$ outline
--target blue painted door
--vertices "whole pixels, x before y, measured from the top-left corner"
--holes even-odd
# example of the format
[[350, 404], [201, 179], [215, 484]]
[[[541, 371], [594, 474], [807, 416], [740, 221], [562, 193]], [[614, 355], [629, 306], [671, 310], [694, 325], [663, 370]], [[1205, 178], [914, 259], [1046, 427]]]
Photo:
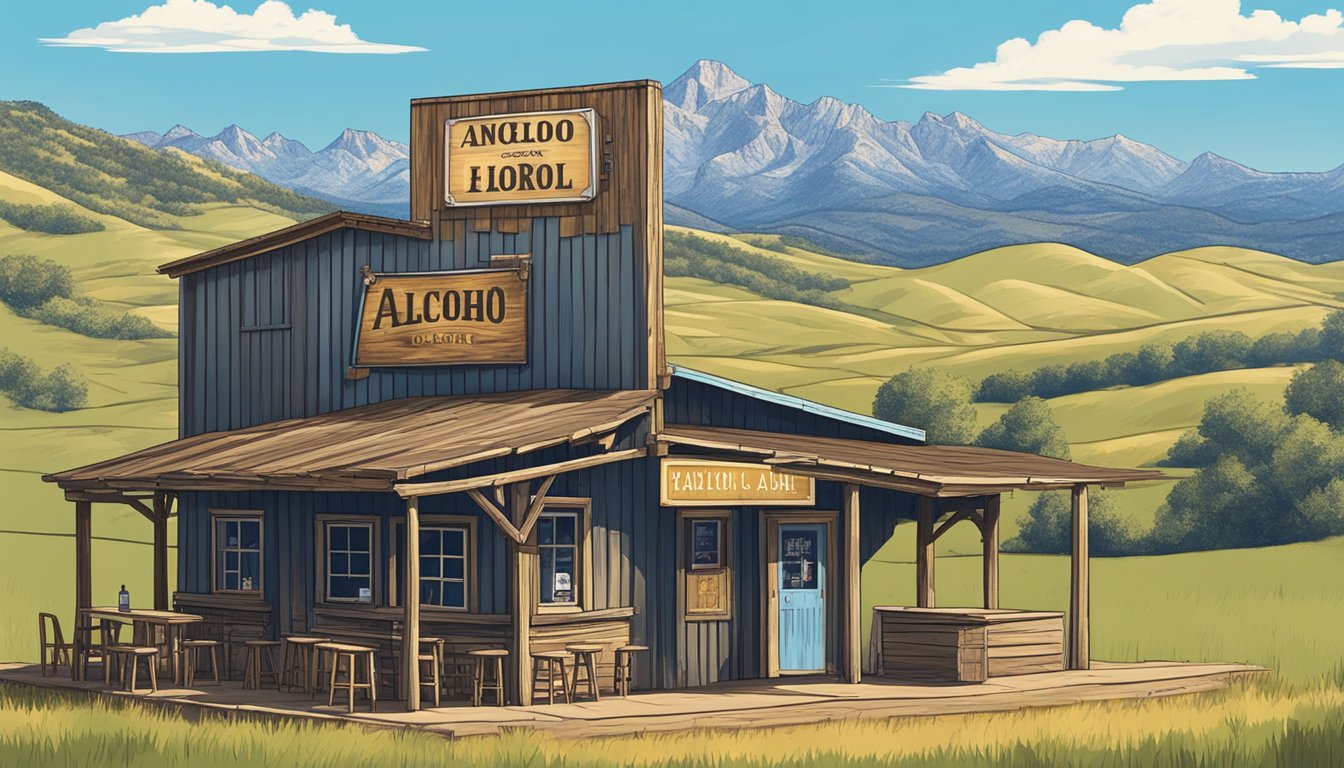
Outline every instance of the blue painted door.
[[824, 671], [826, 643], [826, 526], [822, 524], [790, 524], [780, 523], [778, 537], [778, 650], [780, 672]]

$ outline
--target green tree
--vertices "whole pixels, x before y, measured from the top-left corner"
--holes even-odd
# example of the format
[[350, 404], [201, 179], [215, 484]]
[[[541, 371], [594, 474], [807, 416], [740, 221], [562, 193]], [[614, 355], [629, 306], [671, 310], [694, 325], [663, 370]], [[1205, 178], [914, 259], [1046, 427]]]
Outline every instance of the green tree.
[[1199, 550], [1229, 547], [1261, 546], [1273, 537], [1276, 516], [1267, 513], [1259, 485], [1253, 472], [1236, 456], [1222, 456], [1207, 467], [1176, 483], [1163, 506], [1158, 511], [1150, 541], [1150, 548], [1160, 551]]
[[1245, 333], [1238, 331], [1217, 330], [1203, 333], [1182, 340], [1172, 348], [1174, 365], [1180, 374], [1191, 375], [1244, 367], [1252, 347], [1252, 341]]
[[[1204, 414], [1197, 431], [1208, 447], [1207, 460], [1224, 455], [1236, 456], [1247, 466], [1257, 466], [1267, 462], [1280, 438], [1290, 426], [1290, 420], [1281, 410], [1261, 400], [1245, 388], [1237, 388], [1207, 400]], [[1202, 464], [1181, 463], [1180, 466], [1201, 466]]]
[[1169, 378], [1173, 369], [1174, 354], [1172, 344], [1164, 342], [1151, 342], [1141, 346], [1131, 369], [1133, 378], [1128, 383], [1134, 385], [1143, 385]]
[[1002, 402], [1009, 403], [1014, 402], [1032, 393], [1033, 380], [1031, 375], [1017, 370], [1009, 370], [991, 374], [984, 379], [976, 390], [975, 400], [982, 402]]
[[[1051, 491], [1039, 493], [1020, 523], [1018, 536], [1003, 543], [1003, 550], [1011, 552], [1024, 552], [1042, 554], [1062, 554], [1071, 551], [1072, 531], [1071, 495], [1067, 492]], [[1088, 522], [1090, 552], [1102, 556], [1120, 556], [1134, 553], [1140, 539], [1134, 522], [1117, 511], [1111, 495], [1098, 489], [1089, 493]]]
[[1344, 310], [1335, 310], [1324, 319], [1319, 331], [1318, 347], [1321, 358], [1344, 361]]
[[1291, 414], [1307, 414], [1327, 424], [1337, 430], [1344, 430], [1344, 363], [1331, 359], [1316, 364], [1294, 374], [1285, 392], [1285, 409]]
[[1054, 420], [1049, 405], [1039, 397], [1027, 397], [1017, 402], [994, 423], [981, 432], [976, 441], [982, 447], [1019, 451], [1066, 459], [1070, 456], [1069, 447], [1062, 430]]
[[1297, 505], [1298, 515], [1304, 525], [1321, 537], [1344, 535], [1344, 479], [1334, 478], [1326, 485], [1313, 491]]
[[972, 386], [966, 379], [938, 369], [922, 368], [909, 370], [891, 378], [878, 389], [873, 406], [873, 413], [877, 417], [888, 421], [925, 429], [929, 443], [961, 445], [969, 443], [974, 435], [976, 413], [972, 401]]
[[30, 255], [9, 255], [0, 258], [0, 299], [17, 311], [30, 310], [55, 297], [70, 297], [74, 290], [74, 281], [70, 270], [57, 262]]

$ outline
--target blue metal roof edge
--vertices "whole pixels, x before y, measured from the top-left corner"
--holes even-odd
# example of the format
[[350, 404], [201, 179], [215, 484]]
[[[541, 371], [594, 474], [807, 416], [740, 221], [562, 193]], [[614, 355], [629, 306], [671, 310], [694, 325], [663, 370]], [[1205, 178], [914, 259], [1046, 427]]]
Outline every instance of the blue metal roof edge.
[[925, 430], [907, 426], [811, 401], [800, 397], [779, 393], [678, 365], [671, 364], [672, 376], [733, 391], [746, 396], [861, 426], [924, 442], [927, 438]]

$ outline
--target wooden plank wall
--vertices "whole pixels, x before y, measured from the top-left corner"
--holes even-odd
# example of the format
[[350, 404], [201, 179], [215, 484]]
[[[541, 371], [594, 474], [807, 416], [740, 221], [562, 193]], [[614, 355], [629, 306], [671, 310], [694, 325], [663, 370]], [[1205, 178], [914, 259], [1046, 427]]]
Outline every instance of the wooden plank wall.
[[674, 376], [665, 394], [664, 406], [666, 423], [700, 426], [711, 426], [872, 441], [900, 444], [918, 444], [910, 439], [857, 424], [777, 403], [767, 402], [727, 389]]

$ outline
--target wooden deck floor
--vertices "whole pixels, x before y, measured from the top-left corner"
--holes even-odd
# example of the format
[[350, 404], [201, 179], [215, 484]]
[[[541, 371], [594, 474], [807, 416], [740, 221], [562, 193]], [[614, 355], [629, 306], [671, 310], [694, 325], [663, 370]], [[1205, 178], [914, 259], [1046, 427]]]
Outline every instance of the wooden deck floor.
[[[881, 718], [999, 711], [1100, 700], [1146, 698], [1206, 691], [1226, 686], [1235, 678], [1265, 671], [1248, 665], [1159, 662], [1125, 664], [1094, 662], [1093, 669], [997, 678], [978, 684], [914, 685], [874, 678], [855, 686], [820, 678], [745, 681], [677, 691], [637, 692], [629, 698], [604, 697], [601, 701], [524, 707], [471, 707], [460, 703], [414, 713], [404, 712], [399, 702], [379, 702], [379, 713], [368, 713], [365, 706], [350, 716], [343, 707], [328, 707], [306, 696], [269, 690], [245, 691], [235, 682], [195, 689], [165, 688], [152, 695], [142, 691], [135, 697], [189, 711], [197, 708], [265, 716], [334, 719], [382, 727], [410, 727], [449, 736], [489, 735], [506, 728], [525, 728], [572, 738], [709, 728], [746, 728], [794, 725], [850, 718]], [[101, 683], [74, 683], [65, 672], [44, 678], [33, 665], [0, 664], [0, 681], [54, 688], [102, 692]], [[101, 695], [130, 696], [123, 691]]]

